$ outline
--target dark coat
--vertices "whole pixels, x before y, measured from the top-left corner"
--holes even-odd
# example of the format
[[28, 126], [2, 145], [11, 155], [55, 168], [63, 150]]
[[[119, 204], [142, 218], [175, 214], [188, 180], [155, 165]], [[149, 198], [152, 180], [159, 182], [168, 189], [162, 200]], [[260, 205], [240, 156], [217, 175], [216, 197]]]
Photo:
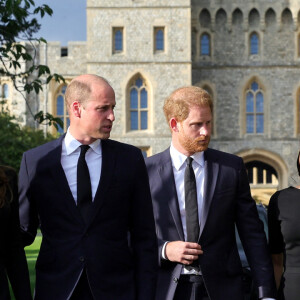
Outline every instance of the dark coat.
[[26, 259], [23, 247], [21, 242], [20, 235], [18, 204], [17, 173], [11, 169], [6, 167], [0, 166], [4, 170], [9, 181], [10, 190], [6, 190], [6, 203], [0, 210], [0, 300], [6, 300], [10, 299], [8, 281], [8, 277], [11, 284], [16, 300], [27, 300], [32, 299], [31, 295], [28, 269]]
[[[242, 300], [242, 268], [238, 253], [235, 237], [235, 223], [238, 230], [250, 264], [254, 279], [259, 289], [260, 296], [268, 297], [274, 297], [276, 293], [272, 264], [268, 253], [266, 240], [262, 225], [258, 218], [255, 202], [251, 197], [247, 174], [242, 159], [236, 156], [210, 149], [204, 152], [205, 168], [205, 183], [202, 213], [200, 220], [200, 231], [199, 242], [204, 252], [199, 258], [199, 262], [208, 293], [212, 300]], [[163, 152], [146, 159], [152, 197], [159, 251], [159, 273], [156, 300], [172, 300], [183, 265], [162, 259], [161, 255], [162, 247], [166, 241], [184, 240], [184, 236], [179, 209], [170, 153], [169, 149]]]
[[40, 223], [43, 238], [40, 251], [36, 266], [36, 294], [35, 299], [48, 300], [66, 300], [71, 293], [83, 269], [86, 269], [91, 289], [95, 299], [127, 299], [149, 300], [154, 298], [156, 279], [157, 246], [151, 199], [148, 182], [147, 173], [141, 151], [135, 147], [110, 140], [102, 140], [102, 167], [100, 181], [90, 213], [89, 223], [85, 224], [72, 195], [61, 162], [61, 156], [63, 136], [61, 138], [29, 151], [24, 154], [21, 165], [19, 189], [20, 193], [20, 214], [21, 226], [30, 244]]

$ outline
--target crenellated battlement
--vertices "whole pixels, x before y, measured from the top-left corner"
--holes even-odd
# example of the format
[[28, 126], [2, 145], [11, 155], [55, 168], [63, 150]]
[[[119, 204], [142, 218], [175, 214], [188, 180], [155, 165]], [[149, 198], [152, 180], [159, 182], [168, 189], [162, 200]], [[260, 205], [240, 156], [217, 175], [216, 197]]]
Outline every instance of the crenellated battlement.
[[249, 30], [254, 26], [258, 27], [262, 31], [271, 24], [274, 24], [279, 30], [287, 23], [292, 23], [294, 31], [298, 29], [300, 21], [300, 5], [299, 1], [250, 1], [246, 3], [243, 1], [198, 1], [194, 0], [192, 3], [192, 25], [196, 27], [200, 23], [202, 18], [205, 17], [209, 24], [206, 24], [213, 32], [216, 28], [216, 24], [225, 19], [225, 26], [229, 31], [238, 21], [245, 31]]

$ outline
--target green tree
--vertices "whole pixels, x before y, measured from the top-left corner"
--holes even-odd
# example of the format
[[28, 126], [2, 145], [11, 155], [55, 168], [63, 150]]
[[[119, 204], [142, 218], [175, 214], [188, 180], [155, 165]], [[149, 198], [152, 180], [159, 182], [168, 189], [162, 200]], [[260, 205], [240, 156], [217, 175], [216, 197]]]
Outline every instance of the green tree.
[[17, 122], [14, 116], [10, 115], [8, 111], [4, 109], [3, 103], [2, 102], [0, 113], [0, 164], [10, 166], [14, 168], [18, 171], [20, 166], [21, 161], [23, 152], [56, 138], [54, 135], [49, 134], [45, 137], [42, 130], [35, 130], [31, 128], [27, 127], [21, 127]]
[[51, 114], [45, 114], [41, 111], [34, 115], [27, 100], [26, 95], [31, 92], [39, 93], [43, 89], [43, 84], [47, 84], [53, 79], [56, 81], [64, 81], [63, 77], [55, 73], [51, 74], [50, 70], [47, 65], [36, 64], [37, 50], [37, 46], [41, 43], [46, 43], [46, 39], [33, 37], [41, 27], [36, 18], [38, 16], [52, 15], [53, 11], [48, 5], [35, 6], [34, 0], [0, 0], [0, 76], [10, 77], [16, 90], [20, 92], [26, 102], [28, 110], [33, 117], [40, 123], [44, 122], [57, 128], [57, 123], [62, 125], [62, 121], [58, 118], [54, 118]]

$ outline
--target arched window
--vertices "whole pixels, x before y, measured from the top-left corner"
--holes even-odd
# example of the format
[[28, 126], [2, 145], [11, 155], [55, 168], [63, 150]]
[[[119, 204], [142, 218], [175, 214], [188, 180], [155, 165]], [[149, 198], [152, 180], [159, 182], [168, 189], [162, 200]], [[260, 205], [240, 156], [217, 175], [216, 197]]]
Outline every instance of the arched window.
[[237, 8], [238, 9], [235, 9], [232, 15], [232, 24], [235, 26], [241, 26], [243, 22], [243, 14], [241, 10]]
[[148, 91], [146, 83], [144, 79], [140, 75], [134, 79], [129, 89], [129, 115], [130, 119], [129, 130], [148, 130]]
[[200, 26], [203, 28], [209, 28], [209, 27], [211, 24], [211, 17], [209, 11], [207, 9], [203, 9], [200, 14], [199, 18]]
[[265, 20], [266, 26], [267, 28], [272, 27], [274, 27], [276, 24], [276, 15], [275, 11], [271, 8], [269, 8], [266, 13], [265, 16]]
[[[270, 194], [265, 196], [266, 204], [267, 204], [272, 194], [278, 189], [282, 189], [288, 185], [288, 178], [291, 176], [285, 161], [283, 157], [271, 151], [266, 150], [255, 147], [255, 149], [250, 147], [246, 150], [236, 153], [238, 156], [242, 157], [246, 167], [248, 175], [252, 196], [254, 193], [253, 189], [257, 188], [256, 193], [264, 193], [266, 192], [265, 188], [269, 189], [275, 189], [272, 191], [269, 190]], [[258, 170], [254, 170], [255, 167]], [[266, 186], [262, 186], [263, 183]], [[253, 169], [252, 171], [249, 169]]]
[[200, 51], [201, 55], [205, 55], [209, 56], [210, 54], [210, 38], [209, 34], [205, 33], [201, 35], [200, 42]]
[[154, 46], [154, 50], [157, 51], [164, 51], [164, 28], [162, 27], [155, 27], [154, 30], [154, 41], [155, 39]]
[[3, 93], [3, 98], [8, 99], [9, 97], [9, 86], [6, 84], [3, 85], [3, 90], [2, 95]]
[[62, 133], [66, 132], [67, 129], [70, 123], [70, 122], [66, 105], [64, 97], [65, 97], [65, 93], [67, 86], [68, 85], [63, 85], [59, 90], [56, 96], [56, 106], [55, 104], [56, 113], [55, 115], [63, 121], [63, 128], [59, 126], [58, 131], [58, 132], [62, 134]]
[[249, 14], [249, 26], [253, 28], [254, 27], [258, 27], [260, 23], [260, 17], [259, 13], [257, 9], [252, 9]]
[[113, 52], [115, 53], [122, 52], [123, 50], [123, 28], [119, 27], [114, 27], [113, 30]]
[[271, 166], [265, 163], [258, 161], [252, 161], [245, 164], [247, 170], [249, 183], [253, 185], [259, 185], [264, 184], [262, 185], [267, 185], [277, 186], [278, 182], [277, 177], [277, 173], [275, 169]]
[[250, 36], [250, 54], [253, 55], [259, 54], [259, 38], [257, 33], [255, 32], [253, 32]]
[[263, 92], [260, 88], [257, 82], [253, 81], [255, 82], [252, 82], [249, 88], [246, 92], [246, 133], [254, 134], [255, 133], [263, 133], [264, 131], [264, 97]]
[[300, 57], [300, 35], [299, 33], [298, 38], [297, 44], [298, 48], [298, 57]]
[[226, 25], [227, 19], [227, 15], [224, 9], [223, 10], [222, 8], [218, 10], [216, 14], [216, 23], [217, 27], [224, 27], [225, 23]]
[[286, 8], [282, 13], [281, 17], [281, 21], [283, 25], [288, 27], [292, 25], [293, 23], [293, 18], [292, 13], [290, 9]]

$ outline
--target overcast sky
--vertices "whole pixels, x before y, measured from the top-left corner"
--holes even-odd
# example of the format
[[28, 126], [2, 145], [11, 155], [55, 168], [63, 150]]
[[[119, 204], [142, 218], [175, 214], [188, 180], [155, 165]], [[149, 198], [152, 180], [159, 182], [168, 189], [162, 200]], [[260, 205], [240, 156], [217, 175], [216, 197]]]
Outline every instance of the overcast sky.
[[42, 37], [49, 41], [60, 41], [62, 46], [67, 46], [68, 41], [86, 41], [86, 0], [34, 0], [36, 6], [46, 4], [53, 9], [53, 14], [51, 17], [47, 16], [40, 20], [41, 26], [41, 30], [37, 33], [37, 37]]

